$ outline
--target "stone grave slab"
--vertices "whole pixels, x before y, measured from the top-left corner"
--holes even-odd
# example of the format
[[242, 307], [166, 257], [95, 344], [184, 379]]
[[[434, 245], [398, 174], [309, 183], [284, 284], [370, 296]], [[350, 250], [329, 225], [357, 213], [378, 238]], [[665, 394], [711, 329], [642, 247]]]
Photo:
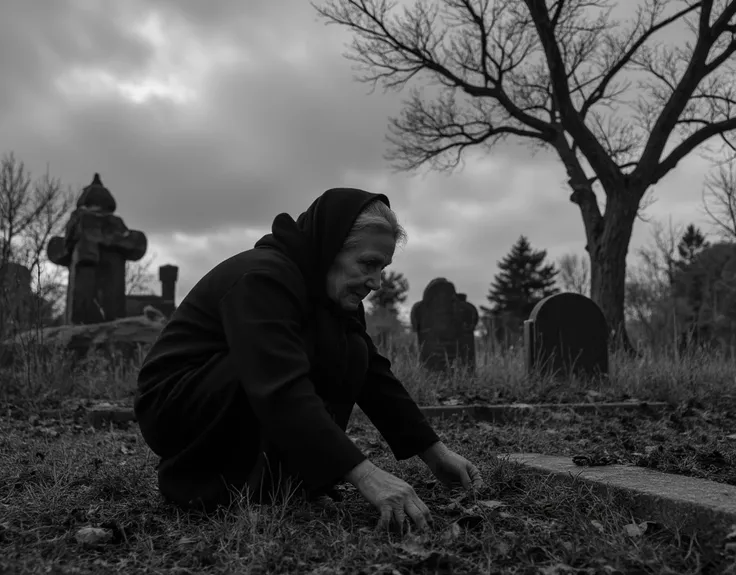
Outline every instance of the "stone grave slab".
[[591, 486], [601, 495], [609, 495], [630, 509], [637, 519], [657, 522], [670, 528], [697, 535], [699, 540], [710, 545], [717, 544], [715, 540], [724, 538], [736, 526], [736, 486], [695, 478], [665, 473], [641, 467], [618, 465], [583, 467], [575, 465], [569, 457], [555, 456], [531, 453], [516, 453], [497, 457], [502, 461], [506, 460], [518, 464], [521, 470], [548, 476], [554, 480], [563, 482], [582, 481]]
[[609, 368], [608, 355], [608, 326], [603, 312], [591, 299], [579, 294], [571, 293], [559, 293], [543, 299], [534, 308], [529, 318], [524, 324], [524, 341], [526, 369], [529, 374], [536, 374], [540, 372], [550, 372], [559, 379], [566, 380], [575, 375], [587, 378], [607, 376]]

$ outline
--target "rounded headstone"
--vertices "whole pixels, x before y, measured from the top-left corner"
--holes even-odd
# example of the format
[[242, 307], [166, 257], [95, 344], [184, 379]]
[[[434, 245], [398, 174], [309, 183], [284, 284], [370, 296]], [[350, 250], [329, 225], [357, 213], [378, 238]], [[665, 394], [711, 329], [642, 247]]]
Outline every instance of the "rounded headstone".
[[608, 327], [604, 314], [597, 304], [587, 297], [577, 293], [560, 293], [545, 298], [535, 306], [525, 327], [527, 346], [527, 365], [529, 369], [550, 368], [559, 375], [566, 377], [573, 373], [593, 376], [597, 374], [604, 375], [608, 373]]

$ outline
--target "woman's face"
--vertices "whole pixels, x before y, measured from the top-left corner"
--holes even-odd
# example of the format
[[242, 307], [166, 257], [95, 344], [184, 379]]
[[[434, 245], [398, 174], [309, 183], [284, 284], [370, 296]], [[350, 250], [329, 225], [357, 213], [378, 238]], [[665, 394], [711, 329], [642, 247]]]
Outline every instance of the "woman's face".
[[392, 234], [384, 231], [368, 231], [360, 236], [357, 246], [351, 250], [341, 252], [336, 258], [327, 274], [327, 295], [344, 310], [352, 311], [357, 309], [361, 301], [372, 291], [379, 289], [381, 285], [381, 271], [391, 263], [395, 248], [395, 242]]

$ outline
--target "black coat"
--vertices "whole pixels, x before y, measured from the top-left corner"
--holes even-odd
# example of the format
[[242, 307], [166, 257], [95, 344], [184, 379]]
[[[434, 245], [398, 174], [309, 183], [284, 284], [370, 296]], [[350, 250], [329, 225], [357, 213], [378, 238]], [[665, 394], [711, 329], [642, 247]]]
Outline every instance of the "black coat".
[[[260, 240], [255, 247], [223, 261], [198, 282], [181, 303], [148, 354], [140, 371], [136, 406], [148, 394], [174, 388], [178, 380], [199, 369], [217, 355], [231, 354], [251, 410], [242, 417], [253, 418], [253, 445], [257, 444], [262, 433], [281, 453], [287, 469], [296, 470], [309, 488], [317, 488], [334, 483], [366, 458], [344, 432], [354, 404], [358, 404], [387, 441], [397, 459], [408, 459], [440, 440], [401, 383], [392, 375], [390, 362], [377, 351], [367, 332], [362, 304], [357, 313], [345, 313], [329, 301], [324, 290], [325, 275], [361, 209], [371, 200], [388, 201], [385, 197], [354, 189], [327, 190], [296, 222], [284, 213], [274, 219], [273, 232]], [[158, 446], [159, 455], [164, 456], [165, 446]], [[254, 453], [251, 445], [244, 453]]]

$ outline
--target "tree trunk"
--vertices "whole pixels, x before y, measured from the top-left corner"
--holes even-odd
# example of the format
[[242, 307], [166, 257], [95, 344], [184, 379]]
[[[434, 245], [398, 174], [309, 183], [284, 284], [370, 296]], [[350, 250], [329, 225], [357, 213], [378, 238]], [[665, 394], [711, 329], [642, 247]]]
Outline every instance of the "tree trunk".
[[624, 313], [625, 284], [626, 280], [626, 259], [638, 207], [637, 195], [628, 190], [621, 194], [609, 194], [605, 212], [599, 226], [588, 235], [588, 243], [586, 248], [590, 256], [591, 270], [591, 297], [601, 308], [607, 320], [613, 344], [629, 352], [634, 352], [634, 348], [629, 339], [625, 328]]

